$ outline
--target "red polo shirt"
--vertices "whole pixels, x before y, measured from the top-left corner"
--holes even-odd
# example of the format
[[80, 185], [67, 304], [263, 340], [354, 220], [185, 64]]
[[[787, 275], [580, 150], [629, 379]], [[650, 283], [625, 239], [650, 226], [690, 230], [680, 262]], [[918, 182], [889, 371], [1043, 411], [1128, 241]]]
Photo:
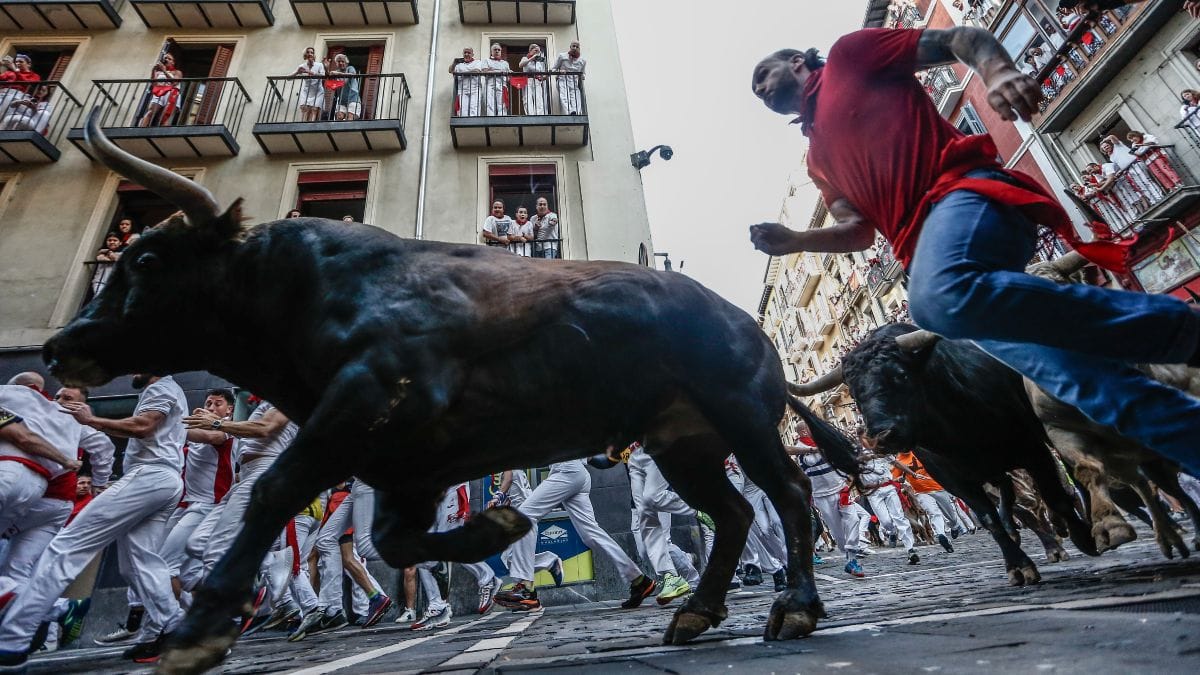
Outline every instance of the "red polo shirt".
[[[923, 29], [864, 29], [842, 37], [830, 49], [827, 65], [811, 74], [804, 88], [805, 99], [801, 113], [802, 129], [809, 139], [808, 170], [828, 205], [844, 198], [887, 238], [897, 259], [907, 267], [914, 253], [921, 225], [933, 204], [954, 190], [966, 189], [1020, 209], [1032, 221], [1050, 227], [1089, 258], [1111, 269], [1120, 269], [1125, 261], [1125, 246], [1105, 242], [1082, 244], [1061, 205], [1030, 177], [1018, 171], [1003, 169], [997, 161], [997, 149], [989, 135], [966, 136], [943, 118], [913, 73], [917, 70], [917, 48]], [[966, 172], [981, 168], [1001, 169], [1012, 182], [963, 177]]]

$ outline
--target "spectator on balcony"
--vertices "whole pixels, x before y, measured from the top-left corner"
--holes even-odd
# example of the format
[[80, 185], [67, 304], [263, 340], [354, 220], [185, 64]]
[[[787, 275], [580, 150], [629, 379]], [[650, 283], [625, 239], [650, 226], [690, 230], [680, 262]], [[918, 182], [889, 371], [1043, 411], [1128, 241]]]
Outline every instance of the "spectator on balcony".
[[528, 211], [526, 207], [522, 206], [517, 208], [515, 221], [509, 236], [510, 248], [515, 254], [525, 257], [531, 257], [535, 238], [535, 230], [533, 224], [528, 217]]
[[134, 222], [131, 218], [122, 218], [119, 222], [117, 231], [121, 239], [121, 243], [127, 246], [141, 236], [136, 230]]
[[1031, 46], [1026, 52], [1025, 62], [1031, 65], [1034, 68], [1032, 74], [1036, 75], [1039, 72], [1050, 62], [1051, 57], [1044, 45], [1039, 45]]
[[314, 47], [309, 47], [304, 50], [303, 61], [294, 72], [292, 76], [302, 76], [306, 78], [299, 81], [299, 107], [302, 121], [307, 122], [319, 121], [324, 103], [324, 91], [322, 79], [326, 74], [324, 64], [316, 60]]
[[532, 220], [536, 242], [534, 255], [538, 257], [553, 259], [559, 258], [559, 248], [561, 239], [559, 215], [549, 209], [547, 197], [539, 197], [535, 204], [536, 213]]
[[583, 80], [587, 61], [581, 56], [580, 42], [572, 41], [567, 52], [559, 54], [552, 70], [561, 73], [558, 77], [558, 95], [562, 114], [577, 115], [582, 113], [584, 104], [581, 85]]
[[37, 73], [32, 71], [32, 60], [28, 55], [19, 53], [14, 57], [3, 62], [4, 71], [0, 76], [0, 117], [6, 116], [10, 105], [14, 102], [25, 98], [28, 93], [29, 87], [27, 83], [39, 82], [42, 78]]
[[[1181, 100], [1183, 105], [1180, 110], [1180, 117], [1187, 122], [1190, 127], [1200, 131], [1200, 90], [1190, 89], [1181, 90]], [[1200, 68], [1200, 62], [1198, 62], [1198, 68]]]
[[531, 75], [527, 77], [524, 87], [523, 94], [524, 114], [529, 115], [548, 115], [547, 102], [547, 90], [546, 61], [539, 44], [530, 44], [526, 57], [522, 57], [519, 65], [522, 71]]
[[50, 103], [50, 88], [46, 85], [38, 85], [31, 96], [13, 101], [0, 119], [0, 130], [24, 130], [45, 134], [47, 130], [52, 111], [52, 107]]
[[1150, 172], [1166, 191], [1170, 191], [1182, 186], [1182, 180], [1171, 164], [1169, 157], [1157, 138], [1151, 134], [1135, 130], [1131, 130], [1125, 137], [1131, 145], [1131, 150], [1135, 157], [1148, 168]]
[[509, 236], [513, 229], [514, 223], [512, 219], [505, 214], [505, 206], [503, 200], [497, 200], [492, 203], [490, 215], [485, 218], [481, 234], [484, 243], [490, 246], [502, 246], [507, 247], [510, 242]]
[[293, 209], [289, 211], [285, 217], [285, 219], [290, 219], [302, 217], [302, 212], [298, 209]]
[[91, 283], [92, 297], [98, 295], [102, 290], [111, 276], [115, 263], [120, 257], [126, 245], [122, 243], [119, 234], [115, 232], [109, 232], [105, 238], [105, 244], [97, 253], [95, 257], [96, 263]]
[[1070, 33], [1082, 19], [1081, 13], [1072, 7], [1060, 6], [1056, 12], [1059, 23], [1066, 32]]
[[482, 72], [483, 63], [474, 58], [474, 52], [472, 48], [468, 47], [463, 49], [463, 57], [454, 61], [450, 68], [450, 73], [455, 76], [456, 95], [455, 110], [455, 115], [472, 117], [479, 116], [480, 106], [484, 84], [482, 76], [476, 76], [470, 74]]
[[1117, 136], [1109, 134], [1100, 143], [1101, 152], [1111, 160], [1103, 166], [1105, 176], [1118, 176], [1112, 189], [1127, 206], [1132, 206], [1138, 215], [1163, 197], [1162, 189], [1150, 178], [1149, 173], [1129, 148]]
[[344, 215], [341, 220], [345, 223], [354, 223], [354, 217], [351, 215]]
[[333, 60], [333, 68], [328, 73], [329, 77], [325, 80], [325, 87], [334, 92], [333, 101], [336, 121], [352, 121], [358, 119], [361, 115], [361, 99], [360, 94], [361, 78], [357, 77], [357, 70], [350, 64], [347, 56], [343, 53], [338, 53]]
[[169, 53], [165, 53], [159, 62], [155, 63], [152, 69], [151, 79], [155, 82], [150, 86], [151, 99], [146, 111], [139, 122], [139, 127], [148, 127], [154, 125], [162, 126], [171, 124], [171, 117], [176, 109], [180, 95], [180, 84], [176, 81], [183, 77], [183, 73], [175, 66], [175, 57]]
[[508, 86], [509, 78], [507, 74], [511, 72], [509, 64], [503, 57], [503, 48], [498, 44], [492, 44], [490, 53], [490, 57], [484, 60], [481, 68], [482, 72], [487, 73], [484, 91], [486, 115], [491, 116], [504, 116], [509, 114], [509, 99]]

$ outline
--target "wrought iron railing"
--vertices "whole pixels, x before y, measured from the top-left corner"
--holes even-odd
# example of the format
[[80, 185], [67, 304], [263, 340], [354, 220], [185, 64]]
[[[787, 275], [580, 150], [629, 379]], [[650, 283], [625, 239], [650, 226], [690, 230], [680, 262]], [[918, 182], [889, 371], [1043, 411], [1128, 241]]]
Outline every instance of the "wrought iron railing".
[[[1139, 6], [1133, 5], [1088, 16], [1078, 22], [1071, 31], [1067, 39], [1038, 71], [1036, 78], [1041, 84], [1043, 99], [1040, 105], [1042, 111], [1046, 110], [1065, 89], [1072, 82], [1095, 61], [1103, 56], [1104, 48], [1114, 40]], [[1154, 3], [1146, 3], [1146, 7]]]
[[515, 254], [526, 257], [561, 259], [563, 255], [562, 239], [543, 239], [525, 242], [512, 242], [505, 244], [497, 242], [488, 244], [498, 247], [502, 247]]
[[533, 73], [455, 73], [452, 108], [454, 117], [539, 116], [544, 115], [587, 115], [587, 105], [583, 85], [584, 74], [577, 72], [552, 71]]
[[1086, 204], [1094, 210], [1117, 237], [1140, 230], [1141, 216], [1164, 200], [1175, 191], [1183, 187], [1196, 185], [1195, 179], [1174, 152], [1174, 146], [1156, 146], [1126, 168], [1118, 171], [1105, 179], [1106, 186], [1102, 190], [1091, 186], [1080, 196]]
[[936, 105], [940, 106], [951, 89], [961, 86], [961, 82], [956, 71], [949, 65], [942, 65], [930, 69], [924, 73], [923, 84], [927, 92]]
[[10, 87], [0, 88], [0, 131], [31, 131], [42, 134], [50, 143], [57, 145], [70, 120], [76, 118], [83, 105], [66, 87], [56, 80], [46, 80], [40, 82]]
[[257, 123], [348, 122], [363, 120], [397, 120], [404, 124], [411, 93], [404, 74], [400, 73], [321, 76], [292, 76], [268, 77], [262, 105], [259, 111]]
[[90, 260], [83, 263], [90, 272], [88, 279], [88, 286], [79, 308], [80, 311], [97, 296], [107, 283], [115, 267], [115, 261]]
[[1200, 151], [1200, 108], [1195, 108], [1178, 124], [1174, 128], [1180, 132], [1199, 153]]
[[[136, 79], [116, 80], [96, 80], [80, 112], [83, 113], [98, 105], [102, 107], [100, 126], [106, 128], [134, 128], [224, 126], [233, 136], [237, 135], [246, 107], [251, 100], [238, 78], [223, 77], [219, 78], [183, 78], [168, 80]], [[75, 118], [73, 127], [81, 127], [84, 121], [81, 114]]]

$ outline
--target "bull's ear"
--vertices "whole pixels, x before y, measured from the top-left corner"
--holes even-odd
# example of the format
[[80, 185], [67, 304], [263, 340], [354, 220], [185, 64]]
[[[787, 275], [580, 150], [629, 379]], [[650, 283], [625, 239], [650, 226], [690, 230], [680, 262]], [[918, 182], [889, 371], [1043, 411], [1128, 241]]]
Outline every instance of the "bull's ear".
[[243, 199], [238, 198], [223, 214], [204, 225], [200, 226], [221, 239], [234, 239], [240, 235], [244, 218], [242, 210]]

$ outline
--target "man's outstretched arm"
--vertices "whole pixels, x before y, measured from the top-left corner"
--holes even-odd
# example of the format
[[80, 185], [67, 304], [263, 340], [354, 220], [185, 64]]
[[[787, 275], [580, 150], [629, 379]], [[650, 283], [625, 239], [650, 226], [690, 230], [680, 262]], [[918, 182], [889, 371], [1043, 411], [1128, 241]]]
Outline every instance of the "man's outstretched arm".
[[1021, 73], [994, 35], [985, 30], [972, 27], [957, 27], [943, 30], [926, 29], [918, 41], [917, 68], [922, 69], [958, 61], [978, 72], [988, 88], [987, 101], [1005, 120], [1014, 121], [1018, 118], [1028, 122], [1038, 110], [1042, 95], [1041, 88], [1033, 78]]
[[837, 223], [830, 227], [797, 232], [777, 223], [764, 223], [750, 226], [751, 239], [755, 248], [770, 255], [781, 255], [805, 251], [843, 253], [863, 250], [871, 246], [875, 239], [875, 229], [845, 198], [834, 201], [828, 208]]

